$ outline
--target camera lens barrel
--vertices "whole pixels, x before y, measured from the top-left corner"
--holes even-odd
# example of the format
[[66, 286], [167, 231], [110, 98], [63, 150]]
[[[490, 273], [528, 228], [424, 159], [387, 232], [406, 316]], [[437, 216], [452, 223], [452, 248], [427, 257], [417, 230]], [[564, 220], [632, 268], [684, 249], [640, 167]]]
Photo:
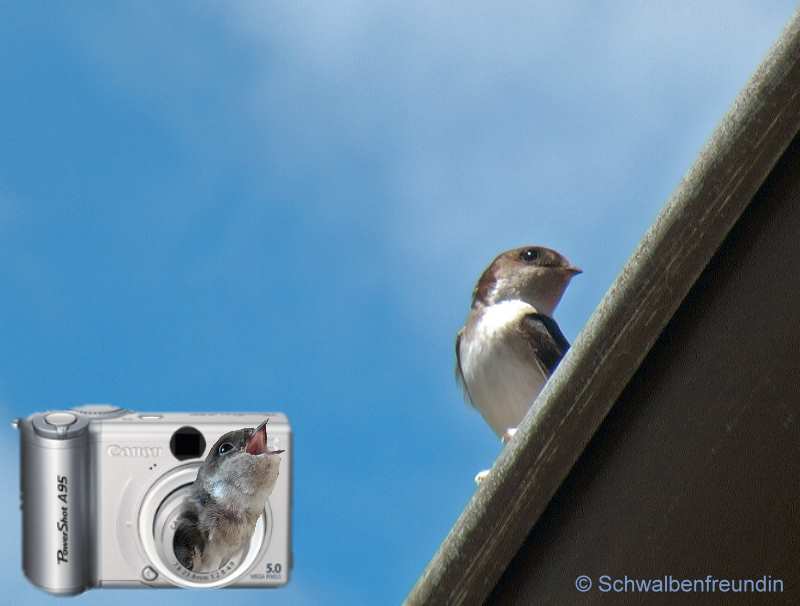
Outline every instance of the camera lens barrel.
[[36, 414], [19, 423], [21, 456], [21, 493], [23, 560], [24, 573], [32, 583], [53, 594], [66, 595], [81, 593], [90, 585], [90, 557], [89, 496], [91, 492], [89, 466], [89, 422], [87, 417], [70, 411]]

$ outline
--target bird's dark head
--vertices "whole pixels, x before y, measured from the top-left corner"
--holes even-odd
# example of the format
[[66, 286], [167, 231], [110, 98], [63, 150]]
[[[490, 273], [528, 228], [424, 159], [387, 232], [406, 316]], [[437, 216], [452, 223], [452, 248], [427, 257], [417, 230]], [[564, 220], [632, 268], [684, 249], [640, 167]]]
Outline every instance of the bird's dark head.
[[571, 279], [582, 271], [570, 263], [568, 259], [556, 251], [542, 246], [525, 246], [504, 252], [497, 256], [481, 276], [473, 292], [473, 307], [493, 304], [507, 300], [519, 299], [531, 304], [541, 313], [551, 316]]
[[194, 487], [195, 498], [231, 513], [260, 513], [278, 478], [282, 450], [270, 451], [267, 446], [266, 421], [257, 428], [246, 428], [226, 433], [213, 445], [199, 471]]

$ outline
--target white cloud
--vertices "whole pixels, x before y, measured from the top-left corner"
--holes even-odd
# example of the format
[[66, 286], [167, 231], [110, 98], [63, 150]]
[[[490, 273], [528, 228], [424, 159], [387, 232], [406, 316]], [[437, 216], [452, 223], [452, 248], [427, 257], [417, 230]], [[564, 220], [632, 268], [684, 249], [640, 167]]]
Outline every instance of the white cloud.
[[[649, 222], [786, 19], [788, 3], [628, 3], [610, 6], [542, 3], [459, 3], [456, 8], [438, 3], [377, 3], [355, 0], [345, 3], [238, 4], [230, 20], [232, 28], [265, 57], [263, 80], [251, 91], [253, 119], [278, 130], [291, 110], [292, 133], [309, 147], [331, 145], [323, 131], [330, 129], [341, 139], [334, 145], [369, 149], [384, 157], [389, 197], [374, 203], [384, 205], [384, 234], [391, 249], [416, 277], [434, 268], [485, 262], [492, 251], [535, 238], [588, 254], [580, 245], [623, 217], [632, 220], [628, 237], [615, 270]], [[639, 172], [653, 175], [653, 185], [642, 190], [647, 199], [630, 200], [630, 182]]]
[[[293, 181], [320, 182], [319, 199], [291, 200], [319, 220], [351, 230], [362, 219], [375, 234], [393, 269], [389, 285], [402, 299], [414, 283], [467, 297], [475, 272], [500, 249], [532, 241], [558, 246], [587, 270], [581, 281], [592, 286], [577, 314], [585, 319], [783, 24], [793, 7], [790, 2], [577, 4], [464, 2], [457, 4], [349, 0], [343, 3], [263, 3], [207, 4], [187, 14], [167, 8], [109, 22], [94, 18], [81, 34], [94, 59], [119, 85], [128, 87], [168, 116], [202, 160], [211, 165], [225, 160], [224, 145], [230, 144], [252, 157], [252, 178], [258, 183], [261, 164]], [[338, 170], [340, 158], [349, 156], [364, 163], [365, 179], [380, 180], [379, 200], [340, 200], [326, 189], [329, 170]], [[193, 106], [218, 94], [224, 100], [223, 127], [199, 122]], [[437, 309], [421, 310], [418, 297], [406, 299], [410, 314], [441, 324]], [[253, 205], [241, 207], [233, 225], [252, 225]], [[242, 234], [229, 229], [225, 249], [242, 247]], [[370, 196], [356, 185], [348, 186], [347, 195]], [[198, 31], [215, 37], [209, 45], [196, 37]], [[230, 56], [216, 52], [221, 42], [230, 46]], [[363, 208], [380, 208], [363, 220]]]

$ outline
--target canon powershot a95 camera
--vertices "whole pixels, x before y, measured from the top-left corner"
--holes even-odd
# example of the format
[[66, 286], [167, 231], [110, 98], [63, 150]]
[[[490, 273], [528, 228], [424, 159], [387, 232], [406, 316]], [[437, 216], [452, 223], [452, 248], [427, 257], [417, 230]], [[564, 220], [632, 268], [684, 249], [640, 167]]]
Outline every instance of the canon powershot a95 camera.
[[14, 422], [20, 431], [21, 451], [22, 564], [25, 575], [37, 587], [54, 594], [76, 594], [93, 587], [160, 588], [276, 587], [288, 583], [291, 566], [291, 430], [286, 416], [279, 413], [137, 413], [110, 405], [86, 405], [67, 410], [38, 413]]

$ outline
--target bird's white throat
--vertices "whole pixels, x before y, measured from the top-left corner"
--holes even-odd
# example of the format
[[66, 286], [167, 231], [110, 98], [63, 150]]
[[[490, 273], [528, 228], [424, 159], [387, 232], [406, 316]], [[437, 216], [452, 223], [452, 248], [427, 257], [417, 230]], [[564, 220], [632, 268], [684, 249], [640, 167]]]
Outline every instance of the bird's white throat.
[[480, 338], [490, 338], [494, 336], [499, 332], [507, 330], [509, 326], [519, 321], [523, 316], [533, 313], [537, 313], [537, 309], [528, 303], [520, 300], [508, 300], [487, 306], [482, 309], [481, 314], [476, 326], [476, 332], [475, 337]]

